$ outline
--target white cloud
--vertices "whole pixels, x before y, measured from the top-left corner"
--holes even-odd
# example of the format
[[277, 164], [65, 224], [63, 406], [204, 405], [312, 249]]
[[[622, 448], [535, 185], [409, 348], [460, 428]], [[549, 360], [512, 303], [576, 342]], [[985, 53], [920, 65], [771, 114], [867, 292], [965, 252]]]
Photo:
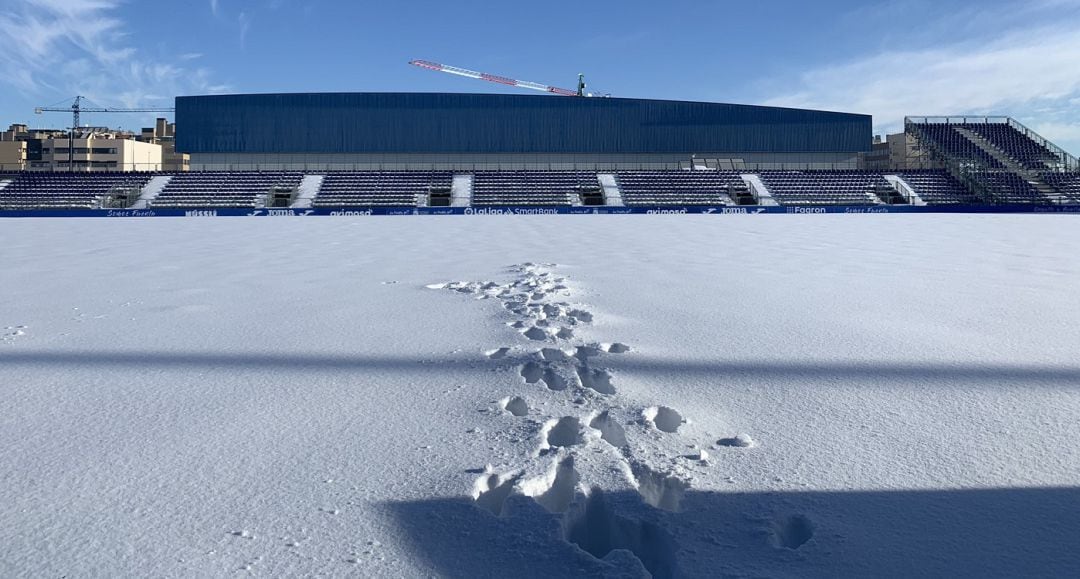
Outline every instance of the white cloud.
[[245, 48], [247, 35], [250, 28], [251, 21], [250, 18], [245, 11], [241, 11], [238, 16], [239, 34], [239, 43], [241, 48]]
[[173, 95], [197, 92], [209, 92], [209, 88], [225, 88], [214, 82], [208, 69], [175, 64], [195, 60], [199, 55], [192, 53], [164, 60], [145, 55], [132, 45], [124, 21], [117, 15], [126, 0], [22, 0], [0, 12], [0, 36], [13, 39], [0, 54], [0, 83], [7, 84], [28, 98], [48, 102], [71, 95], [80, 94], [101, 105], [134, 107], [153, 106], [170, 106]]
[[795, 90], [767, 101], [769, 105], [818, 108], [874, 114], [876, 130], [891, 132], [900, 129], [905, 115], [948, 115], [977, 114], [1013, 116], [1032, 125], [1044, 126], [1050, 140], [1061, 139], [1062, 146], [1076, 150], [1080, 143], [1073, 132], [1057, 130], [1065, 125], [1047, 122], [1053, 118], [1064, 115], [1078, 116], [1077, 103], [1080, 91], [1080, 23], [1075, 22], [1000, 33], [995, 38], [957, 43], [916, 50], [890, 50], [836, 66], [828, 66], [808, 71], [800, 76]]
[[210, 0], [210, 5], [211, 13], [215, 16], [217, 16], [219, 11], [219, 4], [218, 0]]

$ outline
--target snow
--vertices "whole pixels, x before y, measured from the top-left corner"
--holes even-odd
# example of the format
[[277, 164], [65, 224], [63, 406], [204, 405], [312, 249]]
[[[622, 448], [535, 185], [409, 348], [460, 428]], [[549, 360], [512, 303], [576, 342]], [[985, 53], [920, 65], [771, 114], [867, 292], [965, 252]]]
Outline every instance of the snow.
[[1080, 576], [1080, 362], [1078, 229], [1072, 216], [973, 215], [601, 216], [230, 219], [9, 219], [0, 230], [0, 502], [0, 576], [603, 576], [607, 577]]

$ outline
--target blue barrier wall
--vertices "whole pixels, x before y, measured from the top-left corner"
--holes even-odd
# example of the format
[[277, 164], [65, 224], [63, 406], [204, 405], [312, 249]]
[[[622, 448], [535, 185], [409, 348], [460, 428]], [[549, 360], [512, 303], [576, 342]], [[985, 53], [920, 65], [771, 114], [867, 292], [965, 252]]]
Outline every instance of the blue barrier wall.
[[870, 150], [872, 138], [871, 116], [865, 115], [731, 104], [613, 98], [581, 98], [544, 95], [513, 95], [438, 93], [331, 93], [200, 96], [176, 98], [177, 151], [197, 154], [222, 153], [276, 154], [299, 153], [556, 153], [649, 154], [674, 153], [852, 153]]
[[1080, 205], [1044, 205], [1026, 204], [1004, 205], [969, 205], [952, 204], [920, 206], [902, 205], [880, 206], [826, 206], [822, 207], [758, 206], [737, 207], [725, 206], [582, 207], [564, 206], [407, 207], [272, 209], [267, 208], [245, 209], [236, 208], [214, 209], [180, 209], [16, 210], [0, 211], [0, 218], [55, 218], [60, 217], [83, 218], [179, 217], [306, 217], [310, 216], [349, 217], [422, 215], [505, 216], [582, 215], [673, 215], [678, 214], [697, 215], [818, 215], [902, 213], [906, 214], [957, 213], [1005, 213], [1080, 214]]

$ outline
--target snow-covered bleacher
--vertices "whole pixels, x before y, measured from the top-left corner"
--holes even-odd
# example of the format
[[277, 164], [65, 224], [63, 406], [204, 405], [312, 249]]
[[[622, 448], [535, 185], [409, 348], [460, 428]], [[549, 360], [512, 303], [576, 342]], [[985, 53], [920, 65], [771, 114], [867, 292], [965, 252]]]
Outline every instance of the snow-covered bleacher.
[[16, 175], [7, 186], [0, 190], [0, 209], [13, 210], [52, 209], [93, 209], [102, 207], [102, 200], [112, 191], [118, 187], [141, 189], [153, 175], [149, 173], [82, 173], [24, 172]]
[[871, 205], [881, 203], [875, 192], [894, 190], [882, 174], [871, 172], [836, 170], [822, 171], [760, 171], [760, 177], [775, 199], [784, 205]]
[[595, 171], [560, 171], [518, 170], [516, 171], [478, 171], [473, 173], [473, 192], [472, 201], [474, 205], [570, 205], [576, 203], [580, 194], [600, 191], [601, 187]]
[[978, 203], [978, 198], [964, 188], [965, 187], [944, 170], [913, 170], [902, 173], [901, 177], [919, 196], [926, 204]]
[[178, 173], [171, 179], [158, 196], [150, 202], [150, 207], [179, 208], [225, 208], [232, 207], [241, 208], [256, 207], [264, 203], [272, 188], [280, 187], [291, 188], [298, 187], [304, 175], [300, 172], [271, 171], [263, 172], [242, 171], [244, 172], [202, 172]]
[[449, 191], [452, 183], [453, 173], [448, 171], [353, 171], [349, 172], [329, 172], [323, 178], [321, 187], [313, 203], [315, 207], [377, 206], [416, 206], [418, 197], [439, 191]]
[[731, 188], [746, 188], [745, 184], [739, 173], [728, 171], [634, 170], [616, 172], [616, 178], [625, 204], [630, 206], [657, 205], [730, 205], [734, 203], [728, 195]]

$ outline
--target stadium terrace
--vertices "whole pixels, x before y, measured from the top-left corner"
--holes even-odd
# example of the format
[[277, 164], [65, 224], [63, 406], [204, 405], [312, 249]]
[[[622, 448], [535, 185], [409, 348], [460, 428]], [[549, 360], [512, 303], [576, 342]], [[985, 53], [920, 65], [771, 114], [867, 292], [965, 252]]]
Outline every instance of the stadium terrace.
[[909, 117], [902, 134], [874, 138], [870, 115], [731, 104], [615, 98], [559, 98], [543, 95], [408, 93], [332, 93], [189, 96], [176, 98], [176, 125], [156, 126], [141, 143], [98, 133], [70, 135], [9, 131], [0, 146], [0, 216], [65, 215], [321, 215], [449, 213], [480, 214], [610, 213], [732, 213], [731, 208], [754, 208], [746, 213], [926, 211], [1071, 211], [1080, 206], [1080, 176], [1076, 158], [1009, 117]]

